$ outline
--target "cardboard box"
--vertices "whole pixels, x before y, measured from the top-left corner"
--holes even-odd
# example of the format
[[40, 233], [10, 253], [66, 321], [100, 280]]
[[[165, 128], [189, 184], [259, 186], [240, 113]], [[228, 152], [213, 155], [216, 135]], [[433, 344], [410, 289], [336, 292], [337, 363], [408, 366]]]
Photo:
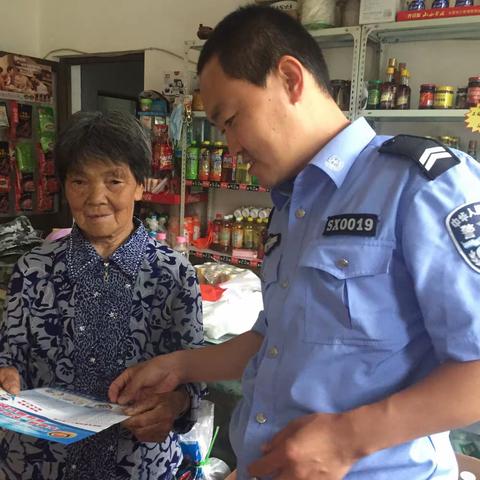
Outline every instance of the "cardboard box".
[[376, 23], [391, 22], [395, 21], [397, 11], [401, 10], [401, 0], [361, 0], [359, 23], [361, 24]]

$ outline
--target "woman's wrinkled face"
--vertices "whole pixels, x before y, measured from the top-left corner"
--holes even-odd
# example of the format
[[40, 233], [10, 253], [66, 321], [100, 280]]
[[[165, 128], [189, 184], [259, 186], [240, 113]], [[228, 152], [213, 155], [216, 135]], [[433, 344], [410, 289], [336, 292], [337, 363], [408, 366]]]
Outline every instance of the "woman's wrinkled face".
[[65, 184], [65, 195], [75, 221], [86, 237], [93, 242], [97, 240], [123, 240], [128, 237], [132, 230], [132, 220], [134, 208], [134, 202], [141, 199], [143, 191], [143, 186], [138, 184], [127, 164], [117, 164], [108, 160], [88, 159], [81, 167], [67, 173]]

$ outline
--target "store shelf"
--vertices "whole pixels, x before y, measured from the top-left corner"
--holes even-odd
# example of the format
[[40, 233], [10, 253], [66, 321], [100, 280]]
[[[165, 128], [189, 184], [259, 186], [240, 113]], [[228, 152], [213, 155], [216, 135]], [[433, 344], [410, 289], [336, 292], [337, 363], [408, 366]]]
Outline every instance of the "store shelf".
[[[181, 200], [181, 196], [178, 194], [167, 193], [163, 193], [153, 194], [149, 192], [144, 192], [142, 199], [143, 202], [154, 203], [158, 204], [171, 205], [180, 205]], [[194, 194], [186, 195], [185, 203], [189, 204], [207, 201], [207, 195], [202, 193], [198, 194]]]
[[193, 180], [186, 180], [186, 185], [189, 186], [220, 189], [241, 191], [264, 192], [269, 192], [271, 189], [257, 185], [244, 184], [223, 182], [207, 181]]
[[462, 121], [469, 110], [463, 110], [449, 109], [445, 110], [433, 109], [413, 109], [409, 110], [361, 110], [358, 115], [378, 120], [398, 121], [400, 122], [425, 121], [431, 122], [448, 121]]
[[234, 265], [254, 267], [258, 267], [262, 265], [262, 260], [258, 259], [246, 259], [235, 257], [229, 254], [207, 249], [199, 249], [195, 247], [189, 246], [190, 254], [198, 258], [202, 258], [208, 260], [212, 260], [226, 263]]
[[311, 29], [307, 31], [312, 35], [322, 48], [334, 48], [351, 46], [356, 39], [359, 39], [361, 31], [361, 27], [356, 26], [354, 27], [341, 27], [335, 28]]
[[384, 23], [367, 25], [363, 27], [370, 40], [380, 43], [414, 42], [421, 41], [446, 40], [455, 40], [459, 39], [474, 40], [480, 39], [480, 16], [466, 16], [464, 17], [455, 17], [435, 19]]

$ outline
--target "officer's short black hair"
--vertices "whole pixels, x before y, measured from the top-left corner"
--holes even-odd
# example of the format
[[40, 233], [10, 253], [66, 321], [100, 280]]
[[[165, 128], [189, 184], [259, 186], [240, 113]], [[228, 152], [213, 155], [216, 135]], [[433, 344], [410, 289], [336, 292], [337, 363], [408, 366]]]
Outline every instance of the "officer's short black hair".
[[215, 28], [203, 47], [198, 61], [197, 72], [200, 76], [206, 64], [217, 55], [220, 64], [225, 73], [233, 78], [246, 80], [258, 86], [265, 87], [268, 74], [274, 70], [282, 56], [289, 55], [297, 59], [312, 74], [320, 88], [325, 92], [329, 92], [329, 79], [328, 70], [321, 50], [316, 41], [299, 22], [287, 14], [274, 8], [256, 5], [252, 5], [240, 8], [226, 16]]
[[54, 154], [58, 177], [64, 186], [68, 173], [80, 168], [86, 162], [93, 159], [108, 161], [118, 164], [127, 164], [138, 184], [144, 184], [146, 177], [150, 175], [152, 153], [150, 136], [146, 130], [133, 115], [120, 112], [78, 112], [71, 116], [65, 127], [59, 135], [54, 150]]

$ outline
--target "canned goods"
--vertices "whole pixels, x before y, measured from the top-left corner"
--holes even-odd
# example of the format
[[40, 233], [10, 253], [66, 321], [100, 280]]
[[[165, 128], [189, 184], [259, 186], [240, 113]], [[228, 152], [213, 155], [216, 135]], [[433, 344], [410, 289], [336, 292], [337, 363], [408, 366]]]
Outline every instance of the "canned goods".
[[467, 95], [467, 107], [469, 108], [474, 107], [480, 104], [480, 76], [476, 76], [474, 77], [470, 77], [469, 80]]
[[436, 90], [434, 96], [434, 109], [448, 109], [453, 108], [454, 102], [454, 86], [439, 86]]
[[431, 8], [448, 8], [449, 6], [449, 0], [434, 0]]
[[455, 108], [458, 109], [466, 109], [467, 107], [467, 88], [458, 88], [457, 91], [455, 103]]
[[474, 4], [474, 0], [456, 0], [455, 5], [457, 7], [469, 6], [473, 6]]
[[434, 97], [436, 86], [433, 84], [422, 84], [420, 90], [419, 109], [426, 109], [433, 108], [434, 102]]
[[368, 92], [367, 105], [367, 109], [373, 110], [374, 109], [378, 109], [380, 104], [381, 91], [380, 87], [382, 82], [379, 80], [372, 80], [368, 82]]
[[409, 2], [408, 6], [408, 10], [424, 10], [425, 8], [425, 2], [422, 0], [413, 0]]

